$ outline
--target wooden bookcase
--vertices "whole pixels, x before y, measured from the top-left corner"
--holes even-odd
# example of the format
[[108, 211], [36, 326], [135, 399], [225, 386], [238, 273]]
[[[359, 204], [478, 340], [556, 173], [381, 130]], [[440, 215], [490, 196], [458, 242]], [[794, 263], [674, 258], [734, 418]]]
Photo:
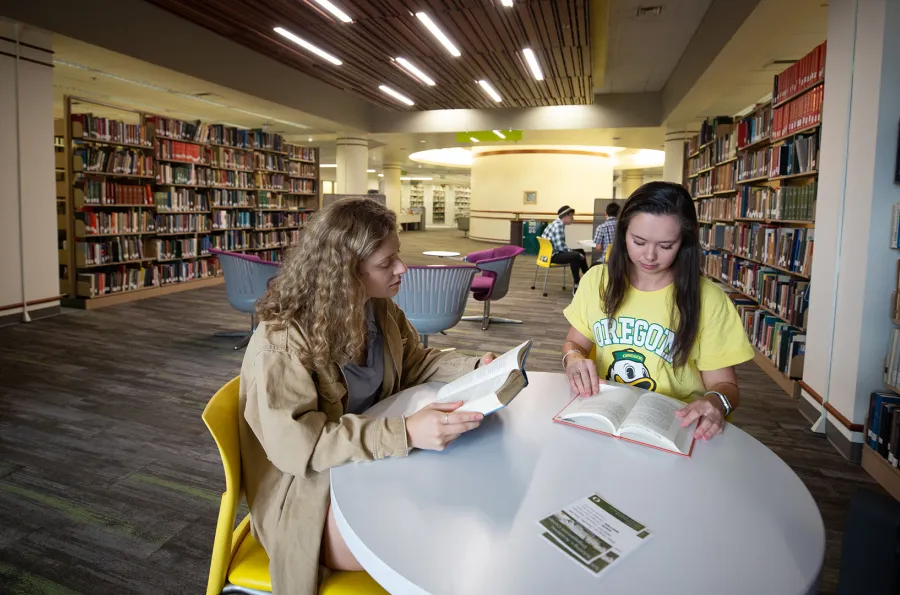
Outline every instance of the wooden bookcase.
[[[64, 134], [57, 158], [61, 171], [57, 174], [60, 286], [67, 306], [96, 308], [223, 282], [216, 258], [208, 252], [212, 248], [250, 253], [267, 260], [280, 261], [286, 248], [297, 241], [310, 213], [319, 208], [319, 149], [289, 145], [277, 134], [171, 119], [68, 95], [65, 99], [65, 115], [57, 131]], [[91, 116], [92, 110], [104, 115]]]
[[[774, 79], [776, 101], [761, 104], [735, 121], [723, 116], [705, 122], [699, 134], [687, 143], [687, 185], [696, 203], [704, 252], [703, 269], [705, 275], [723, 286], [735, 301], [757, 354], [754, 361], [793, 398], [799, 393], [795, 380], [802, 377], [802, 357], [795, 357], [805, 340], [806, 308], [814, 240], [816, 188], [822, 91], [824, 87], [824, 44]], [[787, 342], [787, 352], [781, 350], [782, 342]]]

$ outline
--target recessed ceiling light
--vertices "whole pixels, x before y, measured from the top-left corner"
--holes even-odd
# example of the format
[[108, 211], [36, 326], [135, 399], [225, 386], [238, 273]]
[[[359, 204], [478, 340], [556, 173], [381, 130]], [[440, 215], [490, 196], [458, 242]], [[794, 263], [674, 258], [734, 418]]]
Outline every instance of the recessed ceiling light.
[[312, 44], [281, 27], [275, 27], [274, 31], [304, 48], [313, 53], [335, 65], [340, 65], [342, 64], [341, 60]]
[[374, 169], [366, 169], [367, 173], [374, 173], [377, 171]]
[[338, 166], [335, 164], [320, 164], [320, 168], [335, 168]]
[[434, 177], [419, 177], [401, 176], [400, 180], [405, 181], [432, 181]]
[[503, 100], [500, 96], [486, 80], [479, 80], [478, 83], [491, 98], [496, 102], [500, 102]]
[[384, 175], [383, 173], [379, 174], [378, 173], [378, 177], [382, 177], [383, 179]]
[[434, 80], [411, 63], [405, 58], [399, 57], [394, 60], [409, 73], [429, 86], [435, 86], [436, 84]]
[[308, 140], [308, 142], [313, 142], [313, 138], [311, 137], [309, 137]]
[[505, 7], [512, 7], [513, 5], [513, 0], [501, 0], [501, 4]]
[[415, 105], [413, 101], [407, 97], [403, 95], [391, 88], [385, 85], [380, 85], [379, 89], [385, 93], [406, 104], [410, 106]]
[[344, 23], [352, 23], [352, 19], [345, 13], [333, 4], [328, 0], [313, 0], [318, 4]]
[[470, 141], [471, 141], [475, 143], [481, 142], [478, 139], [474, 137], [470, 137]]
[[436, 25], [426, 13], [422, 12], [417, 12], [416, 16], [426, 27], [441, 43], [451, 55], [458, 57], [462, 55], [456, 47], [437, 25]]
[[420, 143], [424, 143], [423, 144], [427, 142], [426, 140], [420, 140]]
[[532, 49], [526, 47], [522, 52], [531, 71], [534, 78], [539, 81], [544, 80], [544, 76], [534, 53]]
[[492, 132], [499, 137], [499, 138], [504, 139], [506, 138], [504, 134], [498, 130], [493, 130]]

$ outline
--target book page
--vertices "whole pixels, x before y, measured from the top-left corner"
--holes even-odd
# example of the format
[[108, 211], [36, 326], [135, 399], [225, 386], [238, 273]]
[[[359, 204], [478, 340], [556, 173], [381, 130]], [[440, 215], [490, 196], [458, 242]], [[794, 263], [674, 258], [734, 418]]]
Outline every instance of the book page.
[[571, 559], [590, 572], [596, 575], [644, 543], [652, 534], [644, 525], [630, 517], [597, 495], [593, 494], [570, 505], [558, 512], [539, 521], [542, 531], [542, 536]]
[[[438, 393], [438, 402], [466, 401], [468, 397], [485, 395], [484, 389], [493, 392], [501, 387], [511, 371], [519, 369], [519, 352], [525, 347], [529, 345], [531, 341], [527, 341], [497, 358], [487, 365], [479, 367], [445, 386]], [[485, 383], [494, 378], [497, 383]], [[477, 390], [479, 394], [470, 394]]]
[[619, 429], [638, 400], [640, 394], [633, 388], [615, 384], [601, 384], [599, 393], [589, 397], [577, 398], [564, 410], [560, 413], [558, 417], [565, 420], [574, 422], [580, 418], [591, 417], [604, 419], [611, 424], [614, 433], [618, 433]]
[[691, 436], [696, 422], [687, 428], [681, 428], [681, 419], [675, 416], [675, 412], [687, 405], [683, 402], [657, 393], [646, 392], [640, 397], [622, 425], [620, 433], [624, 433], [632, 430], [665, 439], [668, 447], [676, 447], [681, 453], [684, 441], [682, 436], [679, 440], [680, 435], [689, 430]]

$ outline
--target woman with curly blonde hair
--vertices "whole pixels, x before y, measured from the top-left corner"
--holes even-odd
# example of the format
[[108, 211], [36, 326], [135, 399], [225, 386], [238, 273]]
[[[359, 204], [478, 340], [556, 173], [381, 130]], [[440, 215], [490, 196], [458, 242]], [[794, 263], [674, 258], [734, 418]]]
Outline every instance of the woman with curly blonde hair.
[[429, 381], [449, 382], [493, 358], [491, 353], [480, 358], [422, 348], [416, 331], [391, 299], [399, 290], [406, 268], [400, 259], [396, 215], [371, 199], [344, 199], [318, 212], [302, 235], [300, 243], [287, 254], [282, 271], [257, 307], [260, 324], [249, 343], [242, 365], [240, 385], [240, 440], [244, 489], [250, 507], [253, 533], [268, 553], [274, 593], [314, 594], [329, 570], [362, 570], [340, 535], [329, 507], [330, 468], [348, 463], [407, 455], [411, 448], [441, 450], [457, 436], [480, 425], [482, 414], [454, 412], [462, 403], [432, 404], [406, 418], [367, 418], [363, 412], [374, 403], [408, 387]]

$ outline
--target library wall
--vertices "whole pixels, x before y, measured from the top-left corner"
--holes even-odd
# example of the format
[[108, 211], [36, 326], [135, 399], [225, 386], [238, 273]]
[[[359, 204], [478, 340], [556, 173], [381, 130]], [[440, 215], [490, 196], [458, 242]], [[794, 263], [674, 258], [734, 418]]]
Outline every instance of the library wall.
[[[808, 325], [809, 331], [804, 376], [806, 383], [852, 423], [863, 425], [870, 392], [884, 388], [883, 369], [890, 332], [891, 295], [895, 288], [898, 252], [890, 248], [891, 205], [900, 200], [900, 188], [894, 182], [900, 96], [900, 40], [894, 33], [900, 24], [900, 3], [884, 0], [832, 0], [829, 7], [828, 54], [818, 203], [816, 253], [813, 263], [813, 277], [821, 282], [812, 284]], [[861, 443], [863, 434], [851, 430], [832, 415], [828, 416], [829, 438], [839, 432], [844, 442]], [[812, 395], [803, 390], [803, 397], [813, 407], [820, 407]]]
[[[4, 81], [0, 88], [0, 255], [0, 321], [21, 320], [18, 316], [23, 310], [20, 304], [26, 303], [30, 315], [37, 316], [57, 311], [59, 290], [57, 275], [57, 261], [53, 133], [53, 96], [51, 55], [49, 51], [51, 41], [48, 34], [24, 26], [17, 32], [14, 23], [0, 19], [0, 81]], [[20, 59], [16, 78], [15, 40], [17, 35], [22, 42], [34, 47], [19, 46]], [[16, 90], [19, 96], [18, 115], [18, 138], [16, 122]], [[21, 184], [21, 218], [19, 194]]]
[[[612, 160], [592, 147], [556, 146], [517, 146], [516, 148], [499, 151], [492, 147], [476, 149], [471, 171], [471, 211], [501, 211], [497, 215], [517, 213], [556, 213], [559, 207], [566, 204], [574, 208], [582, 215], [592, 215], [594, 198], [612, 195], [613, 181]], [[509, 220], [491, 220], [472, 213], [470, 224], [470, 237], [509, 242]], [[525, 191], [537, 191], [537, 203], [533, 205], [524, 204]], [[479, 152], [496, 153], [479, 156]]]

